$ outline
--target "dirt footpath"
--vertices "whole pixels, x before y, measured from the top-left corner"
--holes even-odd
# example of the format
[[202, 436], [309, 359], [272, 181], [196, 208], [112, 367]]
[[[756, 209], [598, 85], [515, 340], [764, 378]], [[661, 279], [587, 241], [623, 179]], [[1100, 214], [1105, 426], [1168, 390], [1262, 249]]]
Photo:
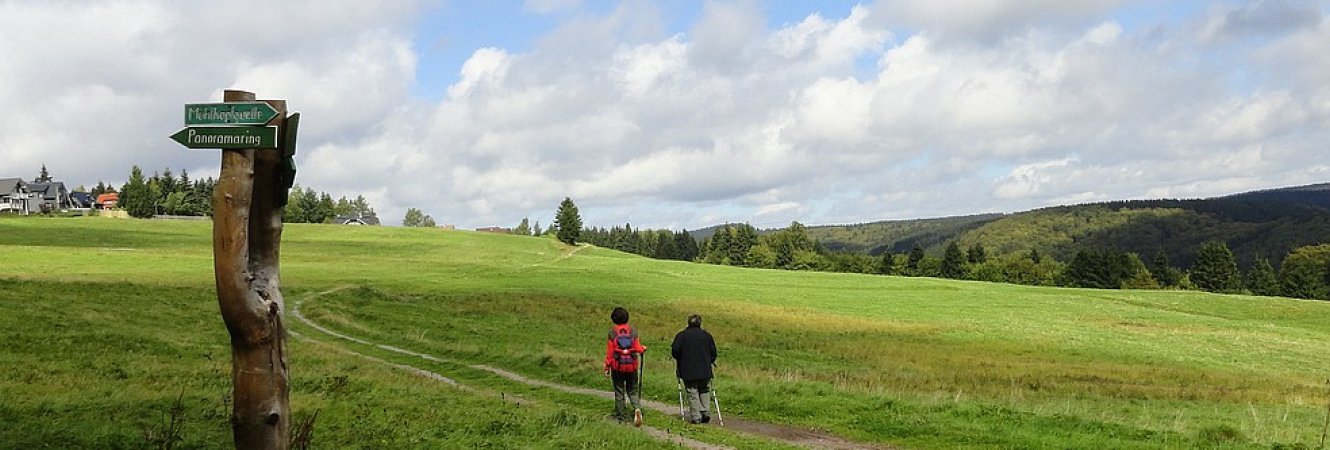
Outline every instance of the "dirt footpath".
[[[731, 416], [725, 418], [725, 429], [768, 438], [804, 448], [847, 450], [893, 449], [890, 447], [852, 441], [821, 431], [747, 420]], [[337, 288], [332, 290], [311, 294], [299, 300], [291, 310], [292, 316], [303, 323], [329, 336], [435, 362], [450, 362], [434, 356], [387, 345], [372, 342], [338, 333], [314, 323], [302, 315], [299, 308], [303, 302], [346, 288]], [[614, 392], [564, 385], [530, 378], [502, 369], [485, 365], [468, 365], [473, 369], [486, 371], [523, 384], [569, 393], [593, 396], [613, 400]], [[730, 448], [696, 440], [655, 427], [643, 425], [642, 430], [654, 438], [699, 450], [713, 450]], [[334, 347], [341, 351], [357, 355], [378, 363], [416, 373], [427, 378], [467, 390], [474, 390], [442, 375], [409, 365], [395, 363], [340, 347]], [[662, 413], [667, 417], [677, 417], [678, 405], [643, 399], [643, 407]], [[520, 398], [505, 395], [506, 401], [523, 402]], [[686, 425], [691, 426], [720, 426], [716, 422], [706, 425]], [[677, 425], [685, 426], [680, 418]]]

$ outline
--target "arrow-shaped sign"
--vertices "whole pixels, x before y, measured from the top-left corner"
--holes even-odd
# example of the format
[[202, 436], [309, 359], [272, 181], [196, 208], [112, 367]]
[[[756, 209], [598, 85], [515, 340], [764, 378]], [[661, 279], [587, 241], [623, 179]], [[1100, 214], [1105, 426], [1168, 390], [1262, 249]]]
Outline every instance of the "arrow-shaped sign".
[[186, 127], [169, 137], [189, 148], [195, 149], [204, 148], [238, 149], [261, 148], [277, 148], [277, 127], [273, 126], [256, 127], [252, 126], [239, 127], [233, 126], [198, 126]]
[[279, 113], [271, 106], [264, 102], [232, 102], [230, 103], [185, 104], [185, 125], [265, 125]]

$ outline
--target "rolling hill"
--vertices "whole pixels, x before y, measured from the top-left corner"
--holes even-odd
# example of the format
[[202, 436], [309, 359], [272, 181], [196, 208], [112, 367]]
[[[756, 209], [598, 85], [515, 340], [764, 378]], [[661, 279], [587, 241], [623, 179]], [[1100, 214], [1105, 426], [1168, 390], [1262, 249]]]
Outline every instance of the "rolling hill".
[[1174, 265], [1190, 266], [1199, 245], [1207, 240], [1222, 240], [1232, 249], [1241, 267], [1247, 267], [1257, 257], [1269, 258], [1275, 265], [1293, 248], [1326, 242], [1330, 237], [1330, 183], [1250, 192], [1206, 199], [1174, 200], [1135, 200], [1053, 207], [1004, 215], [984, 215], [908, 221], [888, 221], [854, 225], [808, 227], [809, 235], [831, 250], [902, 253], [917, 245], [936, 255], [946, 243], [955, 240], [964, 247], [980, 243], [991, 253], [1002, 254], [1036, 249], [1065, 261], [1082, 248], [1104, 248], [1139, 253], [1144, 259], [1162, 251]]

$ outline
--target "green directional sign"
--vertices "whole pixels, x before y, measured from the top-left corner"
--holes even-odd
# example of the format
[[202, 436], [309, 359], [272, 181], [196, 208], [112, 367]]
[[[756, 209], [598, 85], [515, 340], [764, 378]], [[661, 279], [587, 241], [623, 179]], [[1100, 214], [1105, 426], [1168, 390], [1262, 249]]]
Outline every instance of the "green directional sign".
[[264, 125], [279, 114], [272, 106], [264, 102], [232, 102], [230, 103], [185, 104], [185, 125]]
[[185, 128], [169, 137], [174, 140], [189, 148], [197, 149], [204, 148], [237, 149], [260, 148], [277, 148], [277, 127], [273, 126], [256, 127], [252, 126], [241, 127], [231, 126], [195, 126]]

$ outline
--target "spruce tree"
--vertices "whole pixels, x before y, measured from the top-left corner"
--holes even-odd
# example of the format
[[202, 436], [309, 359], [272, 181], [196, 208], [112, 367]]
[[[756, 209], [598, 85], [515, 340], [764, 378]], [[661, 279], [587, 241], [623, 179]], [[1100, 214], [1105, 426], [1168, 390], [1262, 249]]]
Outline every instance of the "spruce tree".
[[1249, 271], [1247, 275], [1247, 282], [1246, 287], [1253, 295], [1268, 296], [1275, 296], [1279, 295], [1279, 284], [1277, 276], [1269, 260], [1263, 257], [1258, 257]]
[[922, 247], [915, 245], [910, 252], [906, 264], [906, 268], [912, 276], [918, 273], [920, 262], [923, 260], [925, 255]]
[[136, 165], [131, 168], [131, 174], [127, 183], [122, 187], [119, 201], [119, 205], [127, 211], [132, 217], [141, 218], [150, 218], [155, 215], [157, 199], [148, 186], [141, 169]]
[[965, 263], [965, 257], [956, 242], [952, 241], [945, 249], [940, 270], [943, 278], [960, 279], [964, 278], [965, 272], [964, 261]]
[[700, 250], [697, 242], [685, 229], [674, 235], [675, 244], [678, 254], [677, 259], [685, 261], [693, 261], [699, 256]]
[[1150, 268], [1156, 279], [1162, 286], [1168, 287], [1177, 286], [1180, 282], [1182, 275], [1181, 271], [1170, 264], [1167, 254], [1161, 250], [1156, 252], [1152, 260], [1152, 267]]
[[896, 275], [895, 256], [889, 251], [884, 251], [879, 261], [878, 273], [884, 275]]
[[[330, 195], [326, 193], [321, 193], [318, 205], [316, 209], [317, 213], [316, 220], [312, 223], [330, 223], [335, 217], [333, 213], [335, 208], [335, 204]], [[366, 206], [368, 213], [363, 215], [369, 216], [374, 215], [374, 211]]]
[[1197, 254], [1195, 263], [1191, 272], [1191, 281], [1200, 289], [1211, 292], [1239, 292], [1242, 287], [1242, 280], [1237, 268], [1236, 261], [1231, 251], [1224, 242], [1215, 240], [1203, 243]]
[[726, 227], [730, 235], [729, 245], [727, 255], [729, 265], [740, 266], [745, 266], [748, 252], [758, 243], [758, 236], [755, 228], [746, 223], [744, 224], [737, 224], [732, 227]]
[[575, 245], [580, 237], [582, 225], [582, 221], [577, 207], [569, 197], [565, 197], [558, 208], [552, 228], [557, 229], [557, 238], [561, 241], [569, 245]]

